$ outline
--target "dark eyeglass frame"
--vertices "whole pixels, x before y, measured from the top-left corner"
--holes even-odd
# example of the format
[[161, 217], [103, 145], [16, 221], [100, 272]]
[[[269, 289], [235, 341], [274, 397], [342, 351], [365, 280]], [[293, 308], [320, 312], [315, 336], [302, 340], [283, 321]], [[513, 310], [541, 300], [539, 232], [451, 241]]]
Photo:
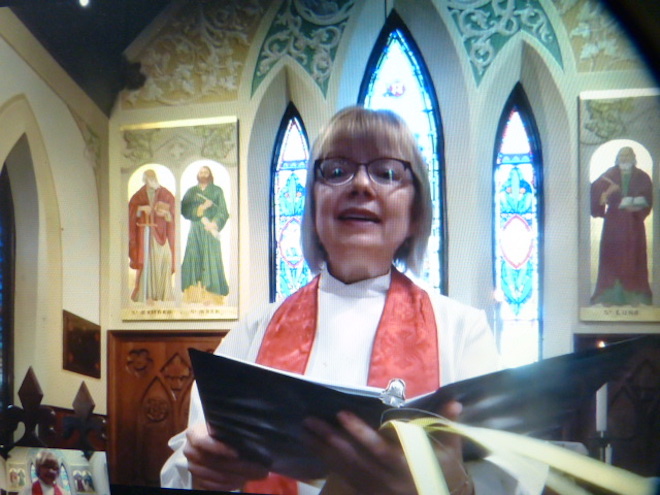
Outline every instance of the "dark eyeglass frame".
[[[403, 179], [399, 181], [384, 181], [376, 176], [372, 176], [369, 166], [376, 162], [384, 160], [388, 160], [397, 162], [403, 165], [404, 169], [404, 175], [406, 170], [410, 170], [413, 182], [415, 178], [412, 172], [412, 166], [410, 162], [402, 159], [391, 157], [379, 157], [367, 162], [358, 162], [342, 157], [327, 157], [316, 159], [314, 163], [314, 169], [321, 181], [331, 186], [342, 186], [351, 182], [359, 170], [360, 166], [364, 166], [368, 177], [375, 184], [391, 187], [401, 185], [405, 183]], [[348, 164], [356, 166], [352, 174], [347, 174], [342, 182], [332, 182], [323, 175], [321, 165], [327, 160], [335, 160], [342, 161]]]

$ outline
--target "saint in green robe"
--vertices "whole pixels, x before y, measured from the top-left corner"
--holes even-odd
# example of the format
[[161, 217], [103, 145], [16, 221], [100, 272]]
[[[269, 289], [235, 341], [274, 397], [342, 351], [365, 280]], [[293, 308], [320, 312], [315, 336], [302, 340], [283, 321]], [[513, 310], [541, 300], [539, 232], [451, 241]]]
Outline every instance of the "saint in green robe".
[[[182, 275], [182, 287], [184, 291], [193, 286], [198, 286], [213, 294], [224, 296], [228, 294], [229, 290], [224, 271], [219, 233], [225, 225], [229, 215], [226, 206], [223, 190], [218, 186], [209, 182], [204, 189], [199, 185], [190, 188], [183, 197], [181, 204], [181, 215], [191, 222], [181, 271]], [[202, 213], [199, 208], [207, 199], [214, 203]], [[211, 232], [205, 227], [206, 219], [211, 223]]]

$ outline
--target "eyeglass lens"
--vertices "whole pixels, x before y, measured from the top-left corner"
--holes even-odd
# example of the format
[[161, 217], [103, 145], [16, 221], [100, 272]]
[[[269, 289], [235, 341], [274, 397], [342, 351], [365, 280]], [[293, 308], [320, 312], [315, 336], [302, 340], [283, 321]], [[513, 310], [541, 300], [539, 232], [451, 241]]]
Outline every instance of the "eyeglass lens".
[[371, 180], [379, 184], [388, 185], [395, 185], [401, 183], [404, 179], [406, 168], [406, 164], [398, 159], [388, 158], [379, 158], [364, 164], [359, 164], [350, 160], [339, 158], [328, 158], [320, 161], [318, 165], [319, 170], [322, 177], [327, 183], [334, 185], [341, 185], [349, 182], [356, 174], [360, 165], [365, 165], [367, 173]]

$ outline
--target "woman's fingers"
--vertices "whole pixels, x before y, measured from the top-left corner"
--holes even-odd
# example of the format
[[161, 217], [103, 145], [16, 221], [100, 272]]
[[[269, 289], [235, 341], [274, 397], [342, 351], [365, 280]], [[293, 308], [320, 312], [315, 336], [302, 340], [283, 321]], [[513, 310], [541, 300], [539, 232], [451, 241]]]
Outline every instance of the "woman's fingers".
[[[350, 412], [340, 412], [337, 417], [341, 428], [337, 428], [319, 419], [309, 417], [305, 422], [310, 446], [324, 461], [330, 471], [360, 493], [399, 494], [414, 493], [414, 487], [407, 461], [399, 444], [390, 440]], [[461, 436], [449, 433], [433, 434], [436, 455], [450, 489], [465, 490], [467, 494], [471, 488], [471, 481], [463, 465]], [[458, 402], [454, 401], [443, 406], [439, 413], [451, 420], [457, 420], [462, 410], [462, 405]]]
[[350, 412], [342, 411], [337, 416], [340, 423], [347, 432], [358, 442], [360, 446], [371, 454], [375, 461], [391, 468], [397, 468], [408, 467], [405, 458], [399, 446], [389, 441], [378, 432], [373, 429], [358, 417]]
[[342, 427], [338, 429], [321, 420], [314, 418], [306, 418], [305, 423], [308, 434], [306, 438], [308, 444], [324, 461], [330, 471], [335, 474], [360, 493], [398, 494], [414, 493], [411, 476], [401, 449], [398, 445], [389, 441], [351, 413], [339, 413], [338, 418]]
[[186, 432], [187, 443], [185, 447], [192, 455], [199, 456], [207, 455], [224, 457], [237, 459], [239, 457], [237, 452], [232, 448], [226, 444], [211, 437], [205, 424], [199, 423], [188, 428]]
[[193, 488], [209, 490], [232, 490], [240, 488], [248, 480], [265, 478], [268, 474], [268, 470], [259, 464], [241, 459], [237, 452], [226, 444], [217, 440], [210, 436], [204, 424], [200, 424], [189, 428], [187, 432], [187, 442], [183, 452], [188, 461], [188, 468], [193, 478]]
[[442, 416], [452, 421], [457, 421], [462, 411], [463, 407], [461, 403], [455, 400], [451, 400], [442, 406], [438, 412]]
[[[441, 466], [446, 482], [451, 491], [456, 491], [463, 490], [459, 493], [471, 493], [472, 486], [470, 478], [463, 463], [463, 440], [461, 436], [453, 433], [435, 433], [432, 437], [434, 441], [436, 456]], [[442, 416], [452, 421], [457, 421], [462, 411], [463, 407], [461, 403], [457, 401], [450, 401], [442, 406], [438, 412]]]
[[340, 465], [346, 463], [361, 462], [361, 459], [356, 459], [357, 455], [354, 444], [353, 446], [347, 436], [324, 421], [313, 417], [305, 419], [304, 425], [306, 429], [305, 439], [312, 449], [318, 453], [331, 470], [335, 469]]

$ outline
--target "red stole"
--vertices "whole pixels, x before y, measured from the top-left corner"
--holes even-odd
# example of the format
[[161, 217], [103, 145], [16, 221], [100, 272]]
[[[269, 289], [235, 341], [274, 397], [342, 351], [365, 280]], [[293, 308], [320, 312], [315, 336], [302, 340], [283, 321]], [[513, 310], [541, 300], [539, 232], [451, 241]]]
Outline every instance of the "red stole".
[[[437, 327], [431, 301], [427, 293], [417, 286], [408, 278], [393, 268], [391, 281], [382, 315], [375, 336], [370, 363], [368, 385], [385, 389], [392, 377], [405, 380], [407, 397], [412, 397], [435, 390], [440, 386]], [[304, 374], [311, 352], [316, 332], [319, 276], [307, 285], [289, 297], [275, 312], [266, 330], [256, 362], [263, 365], [295, 373]], [[297, 495], [296, 481], [272, 473], [266, 480], [248, 482], [245, 488], [245, 493], [266, 493], [276, 495]]]
[[[43, 492], [41, 484], [38, 480], [33, 483], [32, 488], [32, 495], [43, 495]], [[63, 494], [60, 488], [57, 484], [53, 484], [54, 491], [54, 495], [63, 495]]]

